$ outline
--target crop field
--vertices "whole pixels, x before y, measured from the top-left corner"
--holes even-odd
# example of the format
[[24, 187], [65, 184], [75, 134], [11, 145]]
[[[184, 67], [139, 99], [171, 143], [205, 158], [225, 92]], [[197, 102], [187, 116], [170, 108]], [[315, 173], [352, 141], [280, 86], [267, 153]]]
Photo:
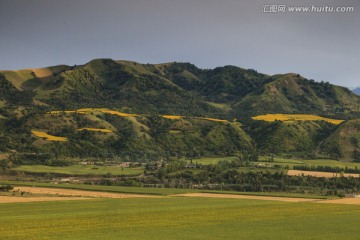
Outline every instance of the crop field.
[[245, 199], [229, 199], [185, 197], [142, 198], [125, 199], [98, 199], [49, 202], [9, 203], [0, 204], [0, 226], [1, 238], [10, 240], [23, 239], [115, 239], [237, 239], [329, 239], [358, 239], [358, 224], [357, 220], [360, 213], [360, 205], [349, 205], [314, 203], [310, 202], [292, 203]]
[[79, 175], [104, 175], [110, 173], [115, 176], [116, 175], [138, 175], [144, 172], [144, 168], [123, 168], [115, 166], [107, 166], [85, 165], [79, 165], [63, 166], [59, 167], [55, 166], [35, 165], [23, 165], [13, 168], [14, 171], [20, 171], [38, 173], [56, 173], [60, 174]]
[[54, 136], [42, 131], [32, 130], [32, 134], [36, 136], [37, 137], [41, 138], [45, 138], [45, 140], [50, 141], [56, 141], [65, 142], [69, 140], [66, 137]]
[[333, 124], [337, 125], [343, 122], [345, 120], [342, 120], [326, 118], [314, 115], [300, 114], [267, 114], [265, 115], [261, 115], [253, 117], [251, 118], [254, 120], [260, 120], [272, 122], [277, 120], [280, 121], [289, 121], [287, 122], [296, 121], [326, 121]]
[[357, 178], [360, 177], [360, 174], [352, 174], [346, 173], [340, 174], [328, 172], [309, 171], [294, 170], [288, 170], [287, 174], [290, 176], [297, 176], [302, 175], [306, 176], [323, 177], [328, 178], [339, 177], [343, 176], [344, 177], [353, 177]]
[[173, 119], [174, 120], [175, 119], [176, 120], [184, 118], [184, 116], [174, 115], [161, 115], [161, 117], [168, 119]]

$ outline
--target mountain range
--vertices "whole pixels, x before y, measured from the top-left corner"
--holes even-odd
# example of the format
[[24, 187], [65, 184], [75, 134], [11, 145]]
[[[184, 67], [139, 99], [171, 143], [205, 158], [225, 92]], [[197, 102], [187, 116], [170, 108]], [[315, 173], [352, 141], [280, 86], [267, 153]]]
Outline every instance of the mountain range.
[[[29, 69], [14, 71], [0, 71], [0, 152], [27, 156], [24, 161], [30, 161], [28, 154], [45, 155], [52, 158], [67, 157], [115, 157], [134, 160], [155, 160], [161, 158], [238, 155], [240, 158], [253, 159], [259, 154], [280, 154], [304, 157], [329, 157], [348, 161], [360, 160], [360, 135], [358, 119], [360, 118], [360, 97], [346, 88], [305, 78], [295, 73], [271, 75], [263, 74], [251, 69], [245, 69], [233, 66], [218, 67], [214, 69], [201, 69], [190, 63], [143, 64], [129, 61], [117, 61], [110, 59], [95, 59], [83, 65], [68, 66], [62, 65], [38, 69]], [[340, 126], [322, 121], [254, 121], [252, 117], [264, 114], [307, 114], [345, 120]], [[60, 141], [34, 134], [34, 130], [52, 136], [61, 136], [67, 139]]]
[[355, 94], [360, 95], [360, 87], [358, 87], [352, 90]]

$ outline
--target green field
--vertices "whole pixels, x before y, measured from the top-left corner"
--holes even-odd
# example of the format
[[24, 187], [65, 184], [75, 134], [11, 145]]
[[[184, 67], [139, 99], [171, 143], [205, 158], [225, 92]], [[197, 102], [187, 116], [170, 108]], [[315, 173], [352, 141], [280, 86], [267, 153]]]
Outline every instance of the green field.
[[113, 175], [138, 175], [144, 172], [144, 169], [140, 168], [124, 168], [112, 166], [106, 166], [84, 165], [75, 165], [60, 167], [40, 165], [22, 165], [17, 167], [13, 168], [13, 170], [18, 171], [30, 172], [39, 173], [56, 173], [60, 174], [83, 175], [104, 175], [110, 172]]
[[[192, 162], [194, 164], [196, 163], [204, 165], [217, 164], [218, 162], [226, 160], [231, 162], [232, 161], [238, 158], [234, 157], [215, 157], [213, 158], [205, 158], [193, 159]], [[190, 163], [190, 160], [189, 161]]]
[[334, 167], [345, 168], [345, 167], [353, 169], [356, 167], [360, 169], [360, 162], [343, 162], [334, 160], [326, 159], [307, 160], [295, 159], [290, 159], [278, 157], [274, 157], [274, 161], [272, 162], [268, 162], [264, 161], [268, 158], [263, 156], [259, 157], [259, 162], [256, 163], [264, 163], [270, 165], [279, 165], [292, 167], [295, 165], [299, 165], [320, 166], [325, 166]]
[[45, 239], [175, 239], [316, 239], [358, 239], [358, 217], [360, 213], [360, 206], [352, 205], [321, 204], [311, 203], [289, 203], [270, 201], [231, 199], [172, 197], [153, 199], [102, 199], [75, 201], [68, 201], [33, 203], [18, 203], [0, 204], [0, 227], [1, 239], [34, 239], [38, 240]]

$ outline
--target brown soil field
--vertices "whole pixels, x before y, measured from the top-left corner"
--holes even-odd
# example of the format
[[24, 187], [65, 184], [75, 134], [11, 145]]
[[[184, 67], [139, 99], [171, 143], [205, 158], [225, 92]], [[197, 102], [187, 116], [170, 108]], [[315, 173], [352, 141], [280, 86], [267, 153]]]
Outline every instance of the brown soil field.
[[[290, 176], [296, 176], [304, 174], [306, 176], [324, 177], [326, 178], [339, 177], [340, 177], [340, 175], [335, 173], [327, 172], [320, 172], [310, 171], [292, 170], [288, 170], [288, 173], [286, 173]], [[346, 177], [354, 177], [358, 178], [360, 175], [358, 174], [354, 174], [344, 173], [343, 176]]]
[[306, 202], [319, 201], [319, 199], [301, 198], [280, 197], [264, 196], [244, 195], [226, 194], [222, 194], [202, 193], [190, 193], [186, 194], [181, 194], [171, 195], [174, 196], [195, 197], [203, 197], [222, 198], [242, 199], [246, 199], [265, 200], [277, 201], [292, 202]]
[[0, 203], [6, 203], [29, 202], [53, 201], [74, 200], [84, 200], [94, 198], [155, 198], [160, 196], [158, 196], [135, 194], [112, 193], [110, 192], [88, 191], [84, 190], [62, 189], [34, 187], [15, 187], [13, 191], [16, 192], [25, 192], [31, 194], [24, 196], [0, 196]]

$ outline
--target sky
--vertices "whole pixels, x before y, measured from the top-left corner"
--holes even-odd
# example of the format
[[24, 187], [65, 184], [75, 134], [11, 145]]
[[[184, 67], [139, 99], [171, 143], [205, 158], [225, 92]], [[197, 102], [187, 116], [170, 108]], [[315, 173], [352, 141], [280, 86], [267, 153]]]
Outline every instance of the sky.
[[[0, 69], [9, 70], [44, 67], [61, 64], [74, 65], [84, 64], [95, 58], [111, 58], [117, 60], [129, 60], [143, 63], [190, 62], [201, 68], [214, 68], [219, 66], [230, 65], [254, 69], [265, 74], [273, 74], [295, 72], [307, 78], [323, 81], [352, 88], [360, 85], [360, 1], [356, 0], [337, 1], [333, 0], [243, 0], [105, 0], [0, 0]], [[309, 7], [353, 7], [353, 12], [289, 12], [292, 6]], [[285, 6], [285, 12], [279, 9]]]

